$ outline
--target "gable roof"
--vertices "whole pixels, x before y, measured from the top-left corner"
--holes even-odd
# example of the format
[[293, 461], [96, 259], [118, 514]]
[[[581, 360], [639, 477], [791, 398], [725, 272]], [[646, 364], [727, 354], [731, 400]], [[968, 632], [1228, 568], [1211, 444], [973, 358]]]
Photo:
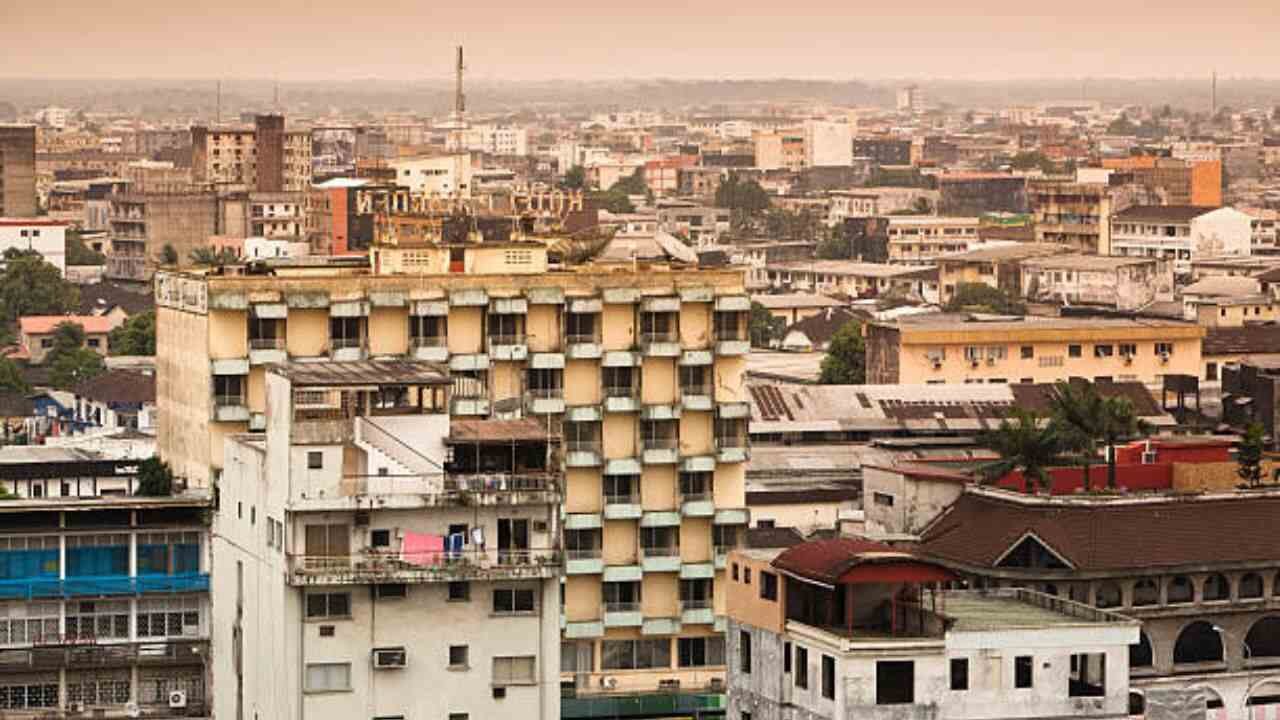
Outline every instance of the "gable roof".
[[1151, 222], [1188, 223], [1195, 218], [1213, 211], [1218, 208], [1200, 206], [1178, 205], [1153, 206], [1148, 205], [1135, 205], [1113, 215], [1113, 220], [1124, 222]]
[[114, 307], [118, 307], [131, 316], [154, 308], [154, 301], [151, 294], [136, 292], [108, 282], [80, 286], [80, 301], [78, 312], [83, 315], [95, 315], [107, 312]]
[[1107, 571], [1273, 561], [1280, 553], [1280, 535], [1265, 531], [1280, 521], [1280, 495], [1217, 496], [1210, 498], [1162, 497], [1139, 500], [1120, 499], [1096, 501], [1049, 500], [970, 488], [925, 530], [918, 549], [927, 556], [976, 567], [994, 568], [1007, 553], [1031, 533], [1077, 571]]
[[852, 320], [862, 320], [866, 317], [846, 307], [829, 307], [811, 316], [797, 322], [786, 328], [784, 336], [793, 332], [802, 333], [815, 348], [825, 346], [839, 329]]
[[125, 370], [111, 370], [78, 384], [74, 389], [75, 395], [99, 402], [112, 403], [154, 403], [156, 398], [156, 376]]
[[25, 316], [18, 319], [22, 333], [28, 335], [40, 335], [52, 333], [57, 326], [67, 322], [80, 325], [87, 334], [106, 334], [116, 327], [116, 323], [113, 319], [101, 316], [83, 315], [54, 315], [50, 316]]
[[1209, 327], [1202, 342], [1202, 355], [1208, 356], [1248, 354], [1273, 354], [1280, 353], [1280, 325], [1248, 325], [1237, 327]]

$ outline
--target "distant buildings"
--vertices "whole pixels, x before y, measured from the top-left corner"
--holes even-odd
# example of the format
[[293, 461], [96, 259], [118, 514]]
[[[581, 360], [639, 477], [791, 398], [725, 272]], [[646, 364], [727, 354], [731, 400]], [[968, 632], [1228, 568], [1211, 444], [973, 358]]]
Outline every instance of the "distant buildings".
[[63, 316], [43, 316], [32, 315], [19, 318], [19, 341], [24, 357], [30, 364], [41, 365], [55, 346], [55, 337], [58, 326], [67, 323], [78, 325], [84, 330], [85, 335], [84, 346], [104, 356], [108, 354], [108, 335], [121, 323], [118, 319], [108, 316], [98, 316], [94, 315], [82, 316], [69, 315]]
[[45, 261], [57, 267], [60, 273], [66, 275], [66, 233], [69, 223], [37, 217], [17, 219], [0, 216], [0, 256], [7, 250], [32, 251], [37, 252]]
[[853, 126], [845, 123], [810, 120], [804, 123], [803, 132], [806, 167], [814, 168], [818, 167], [851, 166], [853, 159]]
[[1178, 275], [1190, 275], [1192, 262], [1205, 257], [1246, 256], [1252, 252], [1252, 217], [1231, 208], [1207, 208], [1191, 206], [1134, 206], [1113, 215], [1111, 221], [1111, 254], [1129, 256], [1156, 257], [1172, 261]]
[[409, 158], [394, 160], [388, 163], [389, 167], [394, 170], [395, 185], [407, 187], [413, 193], [444, 198], [464, 198], [472, 196], [472, 171], [471, 156], [467, 154], [453, 154], [431, 157]]
[[279, 115], [258, 115], [252, 127], [214, 127], [196, 126], [191, 129], [192, 151], [192, 179], [197, 184], [217, 188], [229, 186], [262, 192], [303, 192], [311, 186], [311, 130], [286, 131], [284, 117]]
[[15, 125], [0, 125], [0, 217], [18, 218], [33, 217], [38, 214], [36, 183], [36, 130], [35, 126]]
[[899, 113], [918, 113], [924, 110], [924, 92], [915, 84], [900, 88], [897, 92], [896, 99], [896, 107]]
[[1113, 213], [1113, 202], [1107, 185], [1046, 181], [1030, 181], [1027, 191], [1029, 204], [1034, 217], [1036, 242], [1062, 244], [1079, 253], [1106, 255], [1111, 254], [1111, 217]]

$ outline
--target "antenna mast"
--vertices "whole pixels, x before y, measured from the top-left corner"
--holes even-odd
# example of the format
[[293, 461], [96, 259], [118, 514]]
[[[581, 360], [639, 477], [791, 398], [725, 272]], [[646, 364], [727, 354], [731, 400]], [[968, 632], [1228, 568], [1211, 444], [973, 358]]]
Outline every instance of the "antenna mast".
[[463, 79], [465, 67], [464, 62], [464, 54], [462, 45], [456, 46], [456, 77], [455, 100], [455, 119], [461, 123], [465, 112], [465, 96], [463, 88]]

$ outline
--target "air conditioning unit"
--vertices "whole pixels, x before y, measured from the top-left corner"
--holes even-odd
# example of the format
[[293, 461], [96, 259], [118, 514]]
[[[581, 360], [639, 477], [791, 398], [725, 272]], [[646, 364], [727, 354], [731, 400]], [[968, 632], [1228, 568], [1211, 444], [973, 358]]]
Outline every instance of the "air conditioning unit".
[[141, 708], [137, 702], [128, 702], [125, 706], [125, 715], [129, 718], [141, 718]]
[[978, 368], [980, 364], [979, 360], [975, 359], [971, 361], [971, 367], [976, 369], [977, 368]]
[[375, 669], [398, 669], [406, 667], [407, 663], [407, 653], [403, 647], [395, 648], [379, 648], [373, 650], [373, 664]]
[[1168, 363], [1170, 355], [1166, 352], [1162, 352], [1160, 355], [1160, 359], [1162, 363]]
[[1123, 358], [1126, 365], [1131, 365], [1134, 361], [1133, 355], [1127, 354], [1123, 356]]
[[603, 676], [600, 680], [600, 686], [605, 689], [615, 689], [618, 685], [618, 679], [614, 676]]
[[187, 695], [185, 691], [181, 690], [174, 690], [169, 692], [168, 697], [168, 706], [172, 709], [181, 709], [187, 707]]
[[942, 368], [942, 361], [939, 359], [932, 359], [932, 365], [933, 369], [937, 370]]

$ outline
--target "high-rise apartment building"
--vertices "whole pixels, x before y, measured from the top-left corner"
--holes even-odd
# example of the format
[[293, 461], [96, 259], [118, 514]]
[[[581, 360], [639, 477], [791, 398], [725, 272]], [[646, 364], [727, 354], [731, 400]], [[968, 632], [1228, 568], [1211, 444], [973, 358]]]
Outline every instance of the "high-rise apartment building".
[[38, 211], [35, 176], [36, 127], [27, 125], [0, 125], [0, 217], [35, 217]]
[[272, 363], [331, 363], [334, 367], [376, 359], [419, 360], [447, 365], [450, 383], [448, 410], [453, 423], [504, 418], [532, 418], [563, 435], [563, 547], [565, 562], [561, 668], [567, 689], [566, 714], [585, 712], [576, 703], [679, 688], [682, 703], [723, 690], [724, 558], [744, 534], [747, 401], [744, 385], [749, 307], [742, 269], [703, 269], [673, 261], [599, 263], [566, 267], [549, 265], [547, 246], [534, 241], [429, 243], [399, 237], [400, 244], [374, 246], [372, 268], [344, 261], [274, 268], [272, 276], [160, 272], [157, 279], [159, 447], [176, 472], [197, 486], [238, 471], [222, 459], [225, 440], [253, 430], [273, 432]]
[[261, 115], [256, 117], [254, 126], [216, 127], [194, 126], [191, 131], [192, 147], [192, 176], [196, 183], [218, 189], [227, 188], [265, 192], [303, 192], [311, 187], [311, 132], [307, 130], [286, 130], [284, 118], [279, 115]]
[[451, 380], [444, 365], [403, 359], [390, 361], [284, 362], [265, 372], [266, 433], [236, 436], [227, 443], [214, 524], [213, 563], [219, 568], [212, 590], [215, 626], [229, 630], [212, 663], [216, 717], [307, 718], [516, 718], [559, 720], [559, 496], [562, 484], [557, 435], [540, 419], [484, 420], [449, 416]]

